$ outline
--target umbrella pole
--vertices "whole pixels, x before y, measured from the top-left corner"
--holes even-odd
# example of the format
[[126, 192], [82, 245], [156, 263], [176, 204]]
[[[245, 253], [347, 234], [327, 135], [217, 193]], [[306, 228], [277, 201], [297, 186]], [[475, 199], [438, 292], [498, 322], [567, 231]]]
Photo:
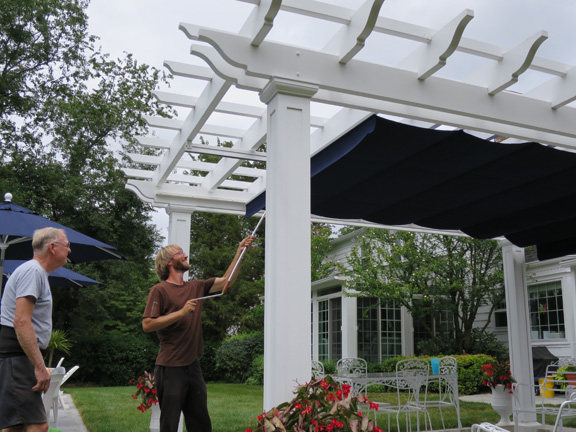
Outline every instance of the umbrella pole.
[[3, 290], [3, 273], [5, 257], [6, 248], [8, 247], [8, 244], [4, 241], [3, 240], [1, 244], [0, 242], [0, 303], [1, 301]]

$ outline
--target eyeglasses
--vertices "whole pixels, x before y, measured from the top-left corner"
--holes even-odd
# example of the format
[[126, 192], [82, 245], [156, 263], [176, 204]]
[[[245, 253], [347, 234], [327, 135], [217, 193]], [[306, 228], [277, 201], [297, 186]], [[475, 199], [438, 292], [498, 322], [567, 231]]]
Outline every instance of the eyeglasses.
[[[62, 245], [66, 248], [70, 248], [71, 244], [70, 242], [66, 242], [68, 243]], [[51, 242], [55, 244], [60, 244], [60, 242], [56, 241], [57, 242]]]
[[182, 250], [179, 251], [173, 254], [173, 256], [184, 255], [184, 251]]

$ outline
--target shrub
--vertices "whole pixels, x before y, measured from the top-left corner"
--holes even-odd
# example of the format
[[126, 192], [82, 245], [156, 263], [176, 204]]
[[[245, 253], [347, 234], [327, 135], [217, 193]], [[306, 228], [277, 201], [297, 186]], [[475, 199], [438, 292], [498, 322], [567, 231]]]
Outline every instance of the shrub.
[[116, 332], [110, 332], [102, 334], [75, 338], [75, 343], [71, 350], [71, 354], [66, 360], [66, 364], [81, 366], [71, 379], [83, 383], [87, 383], [105, 386], [116, 386], [129, 385], [129, 381], [141, 375], [146, 371], [153, 371], [158, 348], [157, 344], [145, 334], [123, 334]]
[[264, 341], [262, 332], [256, 332], [252, 333], [235, 335], [227, 338], [217, 350], [215, 355], [217, 372], [220, 380], [229, 383], [245, 383], [251, 374], [252, 362], [256, 356], [263, 354], [263, 349]]
[[250, 375], [245, 384], [252, 385], [263, 385], [264, 379], [264, 356], [263, 354], [254, 358], [250, 372]]
[[214, 382], [219, 380], [219, 376], [216, 364], [216, 352], [220, 346], [220, 342], [204, 341], [204, 355], [199, 358], [201, 368], [204, 380], [208, 382]]
[[[488, 390], [482, 383], [483, 377], [481, 368], [484, 364], [496, 361], [494, 357], [482, 354], [474, 355], [454, 355], [457, 361], [459, 395], [476, 394]], [[411, 357], [405, 357], [401, 356], [384, 360], [378, 365], [370, 365], [369, 369], [374, 372], [395, 372], [397, 362]], [[427, 356], [422, 356], [418, 358], [423, 358], [429, 361], [431, 357]], [[430, 392], [435, 390], [433, 386], [429, 388]]]

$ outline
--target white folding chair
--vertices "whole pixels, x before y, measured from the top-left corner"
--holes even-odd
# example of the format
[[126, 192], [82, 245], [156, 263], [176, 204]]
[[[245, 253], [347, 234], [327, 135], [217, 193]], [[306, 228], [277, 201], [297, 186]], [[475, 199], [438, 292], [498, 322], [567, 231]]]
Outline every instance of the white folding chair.
[[[47, 418], [48, 422], [50, 418], [50, 412], [53, 405], [53, 401], [54, 397], [57, 397], [61, 384], [65, 374], [65, 368], [60, 367], [50, 369], [50, 373], [51, 377], [50, 384], [48, 391], [42, 395], [43, 402]], [[56, 426], [57, 424], [57, 418], [55, 417]]]
[[68, 407], [64, 404], [63, 396], [63, 392], [64, 391], [60, 390], [61, 385], [65, 383], [70, 377], [80, 366], [76, 365], [64, 374], [61, 381], [57, 392], [53, 395], [52, 400], [52, 409], [55, 425], [57, 428], [58, 424], [58, 411], [60, 405], [65, 409]]

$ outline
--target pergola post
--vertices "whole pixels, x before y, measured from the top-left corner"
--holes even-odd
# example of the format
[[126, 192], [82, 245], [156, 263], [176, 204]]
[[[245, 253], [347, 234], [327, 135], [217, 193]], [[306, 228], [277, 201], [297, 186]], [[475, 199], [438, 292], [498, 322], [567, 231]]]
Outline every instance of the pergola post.
[[[190, 211], [180, 211], [176, 210], [169, 206], [166, 210], [169, 216], [168, 239], [168, 244], [178, 244], [188, 256], [190, 252], [191, 213]], [[188, 273], [184, 273], [184, 279], [188, 281]]]
[[526, 283], [524, 249], [503, 241], [502, 246], [506, 300], [509, 345], [512, 374], [518, 383], [523, 383], [516, 389], [516, 397], [517, 405], [515, 409], [518, 413], [518, 421], [520, 425], [528, 426], [536, 424], [536, 414], [534, 410], [535, 403], [533, 382], [533, 370], [530, 334], [529, 330], [530, 322], [528, 303], [528, 293]]
[[310, 287], [311, 283], [310, 264], [310, 97], [316, 92], [317, 88], [281, 80], [271, 80], [261, 93], [260, 98], [267, 106], [268, 127], [267, 156], [266, 204], [265, 301], [264, 410], [268, 410], [281, 403], [292, 399], [295, 386], [309, 381], [311, 376], [311, 350], [310, 335], [311, 325], [310, 302]]

